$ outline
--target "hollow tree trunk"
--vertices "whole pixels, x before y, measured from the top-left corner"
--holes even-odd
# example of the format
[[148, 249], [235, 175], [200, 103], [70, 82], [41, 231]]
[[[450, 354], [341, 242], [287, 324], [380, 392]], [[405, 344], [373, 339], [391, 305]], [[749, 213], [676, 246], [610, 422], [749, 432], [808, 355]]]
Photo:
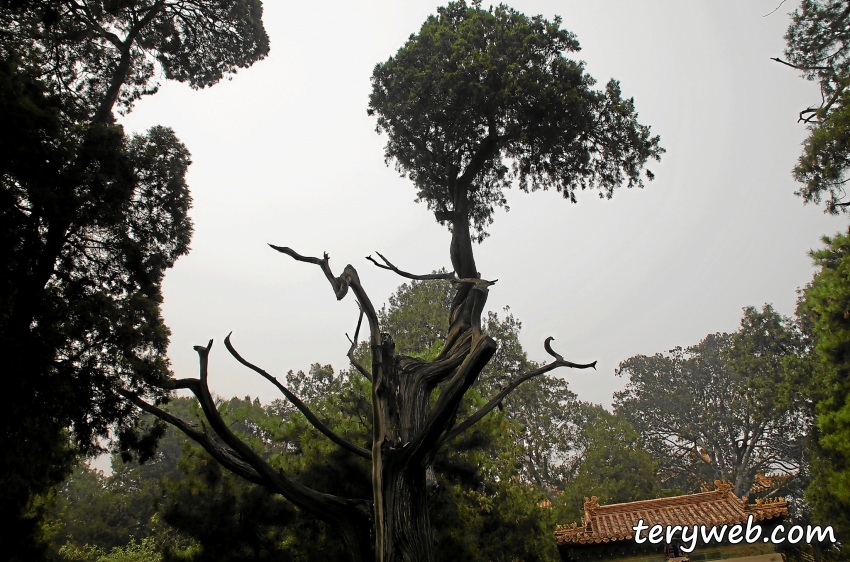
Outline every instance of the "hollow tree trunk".
[[394, 355], [394, 341], [383, 333], [380, 349], [381, 362], [380, 369], [373, 368], [373, 374], [378, 373], [373, 387], [375, 410], [375, 438], [373, 442], [373, 487], [376, 519], [377, 559], [383, 562], [400, 561], [432, 562], [433, 536], [427, 506], [426, 468], [422, 463], [421, 455], [412, 455], [411, 441], [421, 429], [428, 412], [430, 391], [434, 388], [416, 374], [428, 365], [424, 362]]

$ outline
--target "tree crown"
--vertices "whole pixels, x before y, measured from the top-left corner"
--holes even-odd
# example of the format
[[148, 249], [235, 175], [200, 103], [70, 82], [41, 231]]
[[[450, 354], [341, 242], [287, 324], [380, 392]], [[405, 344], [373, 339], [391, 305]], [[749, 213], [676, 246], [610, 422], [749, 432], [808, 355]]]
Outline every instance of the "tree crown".
[[127, 0], [118, 2], [103, 0], [50, 0], [39, 2], [23, 1], [9, 2], [9, 8], [0, 12], [0, 56], [7, 58], [13, 53], [25, 53], [26, 65], [63, 100], [63, 107], [74, 121], [107, 120], [113, 106], [125, 114], [142, 95], [155, 93], [159, 86], [156, 76], [188, 83], [195, 89], [213, 85], [224, 77], [265, 57], [269, 50], [269, 40], [262, 23], [262, 3], [258, 0], [183, 0], [177, 3], [160, 0]]
[[461, 0], [438, 9], [392, 58], [375, 66], [368, 114], [378, 116], [376, 131], [388, 133], [385, 157], [416, 184], [418, 201], [424, 201], [441, 222], [452, 221], [458, 215], [471, 221], [478, 242], [484, 238], [495, 207], [506, 206], [503, 191], [516, 179], [523, 192], [554, 188], [575, 203], [577, 189], [598, 188], [601, 196], [610, 198], [615, 187], [627, 181], [628, 187], [644, 185], [639, 173], [649, 158], [657, 160], [663, 152], [657, 136], [651, 136], [649, 127], [639, 124], [632, 99], [622, 99], [618, 82], [611, 80], [603, 91], [591, 89], [596, 81], [584, 71], [584, 63], [565, 58], [564, 53], [581, 49], [574, 34], [562, 28], [559, 16], [549, 21], [540, 16], [529, 17], [504, 5], [484, 11], [476, 1], [470, 6]]

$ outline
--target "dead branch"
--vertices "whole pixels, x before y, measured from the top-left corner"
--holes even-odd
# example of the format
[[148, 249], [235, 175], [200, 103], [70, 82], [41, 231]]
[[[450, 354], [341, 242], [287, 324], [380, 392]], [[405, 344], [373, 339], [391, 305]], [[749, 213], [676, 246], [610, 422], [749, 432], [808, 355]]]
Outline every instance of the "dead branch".
[[206, 417], [215, 433], [244, 460], [254, 468], [261, 476], [274, 485], [277, 491], [296, 505], [317, 514], [321, 517], [339, 518], [338, 509], [353, 501], [322, 493], [307, 487], [280, 471], [273, 468], [248, 445], [235, 435], [224, 421], [217, 409], [208, 386], [208, 356], [213, 343], [211, 339], [207, 346], [193, 346], [199, 355], [200, 365], [200, 374], [197, 397]]
[[350, 340], [351, 345], [348, 351], [347, 356], [354, 367], [368, 380], [372, 383], [372, 375], [363, 365], [356, 360], [354, 353], [357, 347], [359, 333], [364, 313], [361, 307], [360, 309], [360, 313], [353, 340], [346, 333], [346, 337]]
[[134, 393], [119, 388], [118, 393], [141, 409], [174, 426], [200, 445], [217, 461], [229, 470], [253, 483], [266, 486], [268, 484], [256, 470], [246, 462], [235, 452], [220, 445], [208, 434], [194, 428], [184, 421], [144, 401]]
[[332, 441], [343, 448], [366, 459], [371, 460], [372, 456], [371, 452], [367, 449], [354, 444], [344, 438], [336, 433], [321, 421], [298, 397], [279, 382], [275, 377], [244, 359], [235, 349], [230, 340], [231, 333], [224, 340], [226, 348], [237, 361], [257, 373], [270, 382], [300, 411], [313, 426]]
[[195, 394], [208, 421], [216, 434], [231, 450], [223, 448], [205, 433], [194, 429], [174, 417], [143, 401], [129, 392], [121, 393], [139, 407], [179, 427], [189, 436], [201, 444], [217, 460], [236, 473], [273, 491], [280, 494], [299, 508], [338, 528], [355, 562], [366, 562], [370, 549], [368, 537], [372, 508], [371, 501], [362, 499], [350, 499], [316, 491], [291, 478], [282, 470], [273, 468], [248, 445], [242, 441], [232, 432], [219, 413], [208, 387], [208, 356], [213, 343], [211, 339], [207, 346], [195, 346], [200, 362], [200, 379], [181, 379], [173, 383], [173, 388], [188, 388]]
[[414, 280], [455, 280], [455, 276], [454, 273], [436, 273], [421, 275], [413, 274], [400, 270], [394, 265], [384, 256], [380, 252], [375, 252], [385, 264], [378, 263], [371, 255], [365, 258], [370, 261], [378, 267], [384, 269], [392, 271], [403, 277]]
[[789, 62], [782, 60], [777, 57], [773, 57], [770, 59], [782, 64], [798, 70], [830, 70], [832, 67], [813, 66], [815, 67], [805, 67], [799, 66]]
[[291, 256], [296, 260], [319, 265], [333, 287], [337, 300], [341, 300], [347, 293], [349, 287], [353, 290], [361, 309], [366, 315], [370, 325], [370, 341], [373, 346], [379, 346], [381, 339], [378, 319], [375, 309], [360, 283], [356, 270], [349, 263], [340, 277], [334, 277], [329, 266], [329, 257], [326, 252], [322, 259], [302, 256], [288, 247], [280, 247], [269, 244], [273, 249]]
[[271, 244], [267, 244], [272, 248], [282, 253], [289, 255], [295, 260], [319, 265], [330, 283], [335, 293], [337, 300], [341, 300], [347, 292], [348, 286], [342, 282], [339, 278], [335, 278], [329, 266], [329, 255], [325, 252], [322, 259], [311, 257], [306, 257], [299, 254], [293, 250], [287, 247], [279, 247]]
[[519, 377], [513, 381], [493, 398], [483, 407], [478, 411], [445, 435], [440, 441], [438, 447], [449, 441], [476, 423], [496, 407], [507, 395], [524, 382], [530, 379], [560, 367], [567, 367], [579, 369], [594, 368], [595, 370], [596, 361], [589, 364], [578, 364], [564, 360], [562, 356], [554, 351], [551, 347], [550, 342], [555, 338], [549, 337], [544, 341], [544, 347], [547, 352], [556, 359], [553, 362], [533, 370]]

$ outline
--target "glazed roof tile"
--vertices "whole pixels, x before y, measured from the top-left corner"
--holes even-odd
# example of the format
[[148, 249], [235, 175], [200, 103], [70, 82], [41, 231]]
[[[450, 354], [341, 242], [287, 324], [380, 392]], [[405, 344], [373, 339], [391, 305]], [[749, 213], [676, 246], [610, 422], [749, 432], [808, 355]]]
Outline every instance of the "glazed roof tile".
[[596, 496], [585, 500], [585, 514], [580, 525], [562, 526], [555, 531], [557, 543], [590, 544], [632, 539], [634, 535], [633, 527], [642, 519], [645, 525], [682, 526], [704, 525], [709, 526], [743, 524], [752, 514], [755, 522], [788, 515], [787, 501], [781, 500], [757, 500], [751, 505], [746, 497], [740, 499], [732, 493], [732, 485], [726, 482], [715, 481], [716, 490], [701, 493], [633, 502], [607, 505], [599, 505]]

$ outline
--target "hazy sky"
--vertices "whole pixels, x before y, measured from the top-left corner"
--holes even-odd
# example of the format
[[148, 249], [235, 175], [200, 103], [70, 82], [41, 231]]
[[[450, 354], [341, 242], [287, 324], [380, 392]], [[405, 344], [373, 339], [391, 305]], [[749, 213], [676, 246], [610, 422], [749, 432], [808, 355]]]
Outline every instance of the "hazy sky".
[[[846, 218], [829, 217], [796, 197], [791, 171], [807, 131], [796, 122], [798, 111], [819, 100], [817, 87], [769, 58], [782, 55], [792, 1], [767, 17], [781, 0], [715, 1], [513, 1], [511, 6], [529, 15], [563, 16], [563, 26], [577, 35], [583, 50], [576, 55], [602, 86], [613, 76], [668, 152], [650, 167], [658, 178], [642, 190], [618, 190], [611, 201], [600, 201], [595, 192], [583, 192], [574, 206], [554, 192], [507, 192], [511, 212], [497, 211], [490, 238], [474, 250], [483, 277], [500, 281], [490, 290], [489, 309], [501, 311], [506, 304], [523, 323], [522, 342], [532, 359], [546, 360], [542, 340], [553, 335], [555, 349], [574, 362], [598, 361], [598, 371], [560, 371], [580, 398], [609, 405], [612, 393], [626, 384], [613, 371], [627, 357], [695, 344], [708, 333], [736, 330], [744, 306], [771, 303], [783, 314], [793, 314], [797, 289], [810, 280], [813, 270], [807, 251], [820, 245], [819, 237], [845, 228]], [[271, 56], [227, 81], [201, 92], [169, 82], [121, 121], [133, 132], [158, 124], [172, 127], [193, 154], [188, 179], [194, 200], [192, 251], [166, 275], [164, 315], [173, 332], [169, 354], [177, 377], [197, 376], [197, 357], [191, 346], [216, 339], [211, 358], [211, 387], [222, 396], [259, 396], [264, 402], [277, 397], [275, 389], [231, 359], [221, 341], [232, 329], [234, 343], [245, 357], [278, 376], [318, 361], [346, 368], [347, 339], [358, 319], [353, 297], [337, 302], [319, 268], [271, 251], [265, 243], [289, 246], [308, 256], [329, 252], [336, 275], [351, 262], [374, 303], [379, 307], [403, 280], [363, 259], [377, 250], [405, 270], [425, 273], [449, 265], [449, 234], [415, 198], [413, 185], [383, 163], [383, 141], [366, 111], [373, 66], [393, 54], [437, 7], [433, 0], [349, 2], [266, 2], [264, 20], [271, 39]]]

